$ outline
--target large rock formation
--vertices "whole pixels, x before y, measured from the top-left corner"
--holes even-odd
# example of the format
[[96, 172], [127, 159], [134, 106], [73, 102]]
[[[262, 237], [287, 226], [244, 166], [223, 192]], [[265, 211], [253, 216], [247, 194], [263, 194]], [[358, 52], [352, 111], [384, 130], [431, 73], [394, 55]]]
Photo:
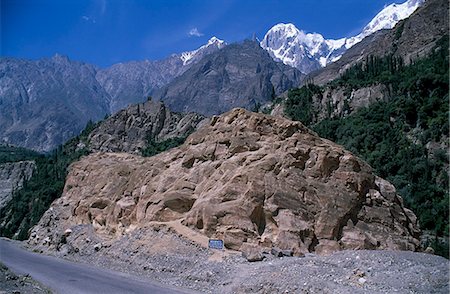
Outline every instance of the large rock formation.
[[14, 191], [21, 188], [24, 182], [30, 178], [35, 168], [35, 161], [21, 161], [19, 162], [13, 162], [0, 164], [0, 211], [11, 200]]
[[98, 151], [107, 152], [124, 152], [140, 154], [140, 150], [146, 147], [149, 140], [162, 141], [172, 138], [179, 137], [185, 137], [195, 130], [204, 117], [195, 113], [179, 113], [171, 112], [162, 102], [148, 101], [147, 102], [133, 105], [119, 112], [105, 120], [95, 129], [91, 133], [89, 137], [89, 149], [94, 152]]
[[94, 228], [97, 235], [110, 239], [118, 238], [137, 228], [163, 222], [179, 221], [189, 228], [210, 237], [223, 239], [228, 249], [241, 250], [265, 247], [301, 255], [308, 252], [326, 253], [343, 249], [375, 249], [416, 250], [419, 246], [418, 236], [419, 232], [415, 215], [404, 206], [401, 198], [390, 183], [374, 175], [370, 166], [340, 146], [321, 138], [298, 122], [250, 112], [240, 109], [235, 109], [219, 117], [213, 117], [210, 122], [188, 137], [184, 145], [150, 158], [144, 158], [128, 154], [99, 153], [91, 155], [72, 165], [67, 180], [63, 196], [55, 201], [32, 232], [30, 242], [57, 246], [66, 230], [84, 224]]

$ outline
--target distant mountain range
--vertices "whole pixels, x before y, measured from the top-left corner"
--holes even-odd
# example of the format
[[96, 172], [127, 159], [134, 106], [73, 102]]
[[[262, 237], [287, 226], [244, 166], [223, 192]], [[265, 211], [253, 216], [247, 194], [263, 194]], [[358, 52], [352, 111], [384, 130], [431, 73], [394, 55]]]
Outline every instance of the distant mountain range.
[[131, 104], [145, 101], [150, 94], [161, 100], [173, 111], [193, 111], [206, 115], [217, 114], [235, 107], [254, 108], [271, 100], [274, 96], [300, 84], [304, 75], [322, 67], [341, 57], [344, 52], [366, 36], [380, 29], [393, 27], [399, 20], [408, 17], [424, 0], [410, 0], [401, 5], [393, 4], [384, 9], [355, 37], [336, 40], [327, 40], [320, 34], [307, 34], [299, 30], [292, 24], [279, 24], [270, 29], [260, 44], [249, 41], [229, 45], [214, 36], [206, 44], [195, 50], [172, 55], [165, 59], [156, 61], [135, 61], [116, 64], [104, 69], [84, 63], [73, 61], [61, 55], [33, 61], [13, 58], [0, 58], [0, 142], [42, 151], [49, 151], [80, 132], [89, 120], [96, 121]]
[[298, 28], [293, 24], [285, 24], [281, 23], [274, 26], [267, 32], [264, 38], [261, 42], [261, 47], [267, 50], [274, 59], [283, 63], [297, 68], [303, 73], [307, 74], [339, 59], [345, 51], [361, 41], [366, 37], [382, 29], [391, 29], [400, 21], [410, 16], [426, 0], [410, 0], [400, 4], [392, 4], [387, 6], [368, 23], [358, 35], [349, 38], [331, 39], [325, 39], [320, 33], [306, 33]]
[[110, 97], [110, 113], [114, 113], [124, 108], [133, 103], [140, 102], [154, 90], [167, 84], [173, 79], [183, 73], [194, 64], [199, 61], [205, 56], [222, 48], [227, 44], [223, 41], [213, 36], [206, 44], [195, 50], [172, 55], [166, 59], [154, 61], [134, 61], [126, 63], [119, 63], [98, 72], [96, 77]]
[[0, 58], [0, 143], [6, 143], [41, 151], [49, 151], [79, 133], [89, 120], [98, 121], [108, 114], [114, 113], [131, 104], [145, 101], [147, 96], [156, 89], [166, 84], [189, 68], [205, 56], [224, 47], [226, 42], [213, 37], [207, 43], [196, 50], [172, 55], [165, 59], [157, 61], [137, 61], [116, 64], [106, 69], [100, 69], [95, 66], [80, 62], [72, 61], [68, 57], [57, 54], [51, 58], [45, 58], [37, 60], [28, 60], [12, 58]]
[[168, 84], [154, 92], [154, 97], [164, 102], [172, 111], [195, 112], [205, 115], [220, 114], [236, 107], [243, 107], [249, 109], [253, 109], [270, 101], [278, 95], [289, 89], [299, 85], [304, 75], [296, 69], [275, 61], [254, 41], [247, 40], [241, 43], [230, 44], [224, 48], [206, 56]]
[[98, 70], [93, 66], [85, 63], [70, 61], [67, 57], [56, 55], [49, 59], [41, 59], [36, 61], [8, 58], [0, 58], [0, 140], [9, 144], [41, 151], [49, 151], [58, 145], [77, 134], [86, 124], [90, 120], [98, 120], [104, 117], [109, 111], [110, 96], [96, 78]]

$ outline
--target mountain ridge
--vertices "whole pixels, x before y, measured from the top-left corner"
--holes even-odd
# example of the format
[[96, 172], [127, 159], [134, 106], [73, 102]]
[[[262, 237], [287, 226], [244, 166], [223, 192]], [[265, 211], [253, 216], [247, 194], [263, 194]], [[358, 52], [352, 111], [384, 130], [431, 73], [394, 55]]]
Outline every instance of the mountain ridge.
[[363, 29], [358, 35], [351, 37], [346, 37], [338, 39], [325, 39], [320, 33], [306, 33], [291, 23], [286, 24], [282, 23], [277, 24], [268, 31], [261, 42], [261, 47], [267, 50], [273, 58], [286, 64], [295, 67], [306, 74], [324, 67], [328, 64], [339, 60], [344, 52], [356, 44], [360, 42], [366, 37], [382, 29], [391, 29], [398, 22], [408, 17], [419, 7], [426, 1], [424, 0], [409, 0], [401, 4], [392, 4], [387, 6], [374, 17]]
[[248, 109], [254, 109], [270, 101], [275, 97], [288, 89], [297, 85], [301, 82], [303, 75], [296, 69], [273, 60], [266, 51], [262, 49], [256, 41], [246, 40], [240, 43], [233, 43], [207, 56], [165, 86], [155, 91], [154, 98], [163, 101], [172, 111], [185, 112], [196, 112], [207, 116], [225, 112], [235, 107], [242, 107]]
[[56, 54], [52, 57], [33, 60], [5, 57], [0, 57], [0, 142], [28, 148], [42, 152], [48, 152], [78, 134], [90, 120], [97, 121], [109, 114], [114, 113], [130, 104], [144, 102], [154, 89], [163, 86], [207, 55], [224, 47], [227, 43], [213, 36], [205, 45], [194, 50], [172, 55], [165, 59], [156, 61], [134, 61], [116, 64], [104, 69], [87, 63], [71, 60], [66, 55]]
[[448, 35], [449, 19], [448, 15], [449, 11], [449, 5], [448, 1], [442, 0], [427, 0], [424, 4], [407, 18], [399, 22], [395, 27], [390, 30], [384, 30], [378, 31], [368, 36], [345, 52], [339, 60], [323, 68], [309, 74], [307, 79], [312, 81], [316, 84], [322, 85], [337, 78], [353, 65], [359, 62], [362, 62], [370, 56], [376, 56], [381, 57], [387, 55], [391, 55], [394, 57], [401, 57], [403, 61], [406, 65], [418, 59], [428, 55], [442, 36]]

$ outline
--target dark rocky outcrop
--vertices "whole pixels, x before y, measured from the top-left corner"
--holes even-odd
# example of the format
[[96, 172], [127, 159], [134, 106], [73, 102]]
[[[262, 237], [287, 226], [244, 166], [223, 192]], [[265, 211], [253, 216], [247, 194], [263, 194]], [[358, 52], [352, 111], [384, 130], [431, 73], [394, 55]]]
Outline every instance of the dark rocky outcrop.
[[126, 152], [140, 154], [140, 150], [146, 147], [150, 139], [159, 142], [172, 138], [185, 137], [194, 131], [197, 127], [205, 118], [195, 113], [175, 113], [170, 111], [163, 103], [155, 101], [146, 101], [148, 102], [136, 104], [118, 112], [104, 121], [97, 127], [93, 130], [89, 136], [89, 149], [94, 152], [100, 151], [105, 152]]

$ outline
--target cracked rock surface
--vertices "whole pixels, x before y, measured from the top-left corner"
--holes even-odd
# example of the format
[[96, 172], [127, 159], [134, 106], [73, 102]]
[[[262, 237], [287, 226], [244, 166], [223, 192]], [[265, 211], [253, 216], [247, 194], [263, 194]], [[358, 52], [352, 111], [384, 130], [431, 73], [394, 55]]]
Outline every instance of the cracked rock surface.
[[152, 222], [165, 223], [178, 221], [185, 229], [206, 237], [223, 239], [227, 249], [242, 251], [249, 247], [256, 256], [255, 247], [262, 252], [276, 248], [298, 257], [313, 252], [322, 255], [345, 249], [370, 249], [419, 250], [419, 231], [415, 215], [404, 206], [401, 198], [390, 183], [374, 175], [370, 166], [340, 146], [321, 138], [298, 122], [254, 113], [241, 109], [235, 109], [225, 114], [212, 118], [211, 122], [190, 135], [183, 145], [150, 158], [145, 158], [123, 153], [95, 153], [71, 165], [63, 196], [55, 201], [33, 231], [32, 236], [40, 236], [39, 240], [31, 239], [35, 243], [58, 244], [67, 229], [83, 224], [90, 225], [98, 236], [116, 239]]

